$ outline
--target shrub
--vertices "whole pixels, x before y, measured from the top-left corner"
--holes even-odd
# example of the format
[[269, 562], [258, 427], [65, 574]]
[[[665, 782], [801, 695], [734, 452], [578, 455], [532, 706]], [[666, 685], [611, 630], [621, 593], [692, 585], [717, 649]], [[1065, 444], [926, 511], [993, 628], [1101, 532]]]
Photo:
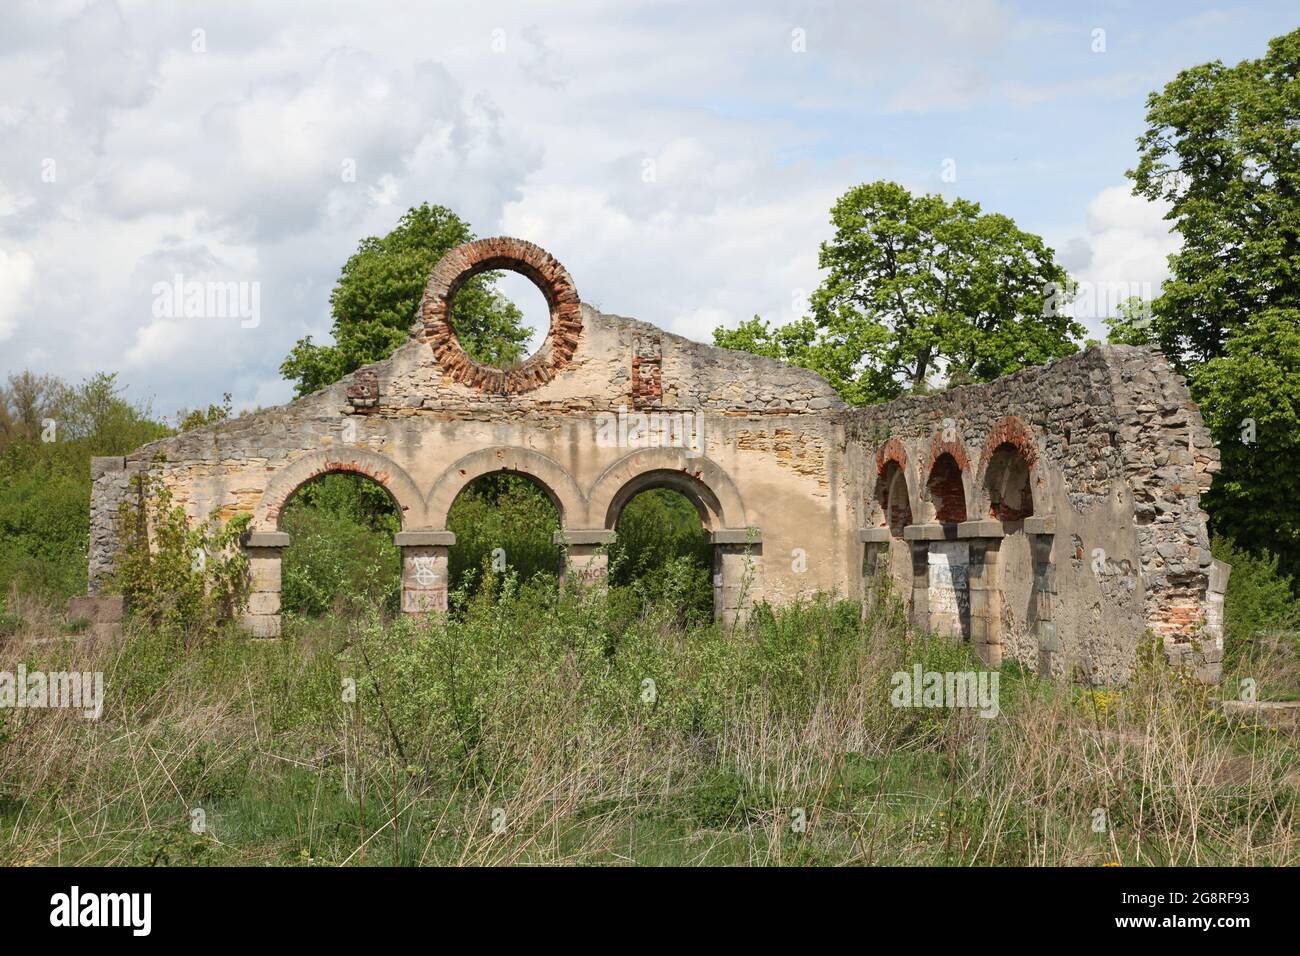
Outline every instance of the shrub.
[[1240, 547], [1227, 537], [1216, 537], [1212, 543], [1212, 554], [1232, 566], [1225, 597], [1224, 621], [1225, 657], [1233, 662], [1247, 651], [1259, 634], [1271, 632], [1291, 632], [1300, 630], [1300, 601], [1295, 597], [1293, 581], [1278, 571], [1279, 557], [1269, 552], [1255, 553]]
[[237, 542], [251, 520], [251, 515], [239, 515], [220, 526], [214, 516], [193, 528], [183, 508], [173, 505], [171, 491], [159, 480], [146, 473], [133, 477], [133, 492], [121, 505], [118, 516], [120, 549], [115, 556], [111, 587], [125, 596], [132, 615], [155, 626], [200, 637], [221, 622], [232, 619], [248, 599], [247, 559]]
[[626, 588], [642, 611], [652, 605], [667, 604], [680, 609], [676, 619], [684, 626], [703, 625], [713, 616], [712, 546], [693, 505], [679, 492], [657, 488], [641, 493], [627, 503], [619, 517], [616, 542], [610, 548], [609, 582], [613, 588]]
[[375, 530], [351, 516], [306, 506], [286, 510], [281, 527], [291, 535], [291, 546], [284, 551], [282, 562], [282, 608], [287, 611], [316, 616], [336, 609], [355, 612], [367, 608], [381, 609], [392, 614], [398, 610], [400, 599], [401, 557], [391, 532]]
[[526, 581], [540, 574], [556, 577], [561, 567], [562, 548], [553, 543], [552, 535], [560, 529], [560, 518], [555, 506], [540, 488], [530, 480], [513, 474], [494, 474], [478, 479], [461, 493], [453, 504], [448, 519], [448, 528], [456, 534], [456, 544], [449, 553], [449, 576], [452, 589], [491, 584], [494, 588], [500, 586], [502, 566], [495, 558], [504, 557], [504, 567]]

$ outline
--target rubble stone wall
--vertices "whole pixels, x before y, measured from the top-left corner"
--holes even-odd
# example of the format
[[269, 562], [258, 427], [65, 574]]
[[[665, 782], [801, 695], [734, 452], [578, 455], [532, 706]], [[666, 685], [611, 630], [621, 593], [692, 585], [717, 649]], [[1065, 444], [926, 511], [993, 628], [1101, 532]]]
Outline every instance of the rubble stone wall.
[[[718, 613], [731, 620], [757, 601], [782, 603], [820, 591], [868, 600], [886, 585], [908, 601], [915, 622], [971, 641], [990, 663], [1011, 657], [1043, 671], [1115, 682], [1127, 676], [1138, 641], [1150, 629], [1178, 660], [1214, 678], [1226, 568], [1212, 565], [1200, 502], [1218, 458], [1185, 385], [1154, 350], [1101, 346], [994, 382], [867, 408], [848, 408], [818, 375], [761, 357], [701, 345], [642, 322], [597, 311], [579, 300], [574, 280], [549, 253], [521, 240], [492, 238], [455, 249], [434, 269], [410, 341], [391, 356], [303, 399], [153, 443], [123, 458], [94, 461], [90, 565], [92, 592], [103, 588], [116, 545], [115, 516], [136, 471], [160, 477], [192, 518], [253, 514], [247, 546], [256, 574], [247, 624], [256, 635], [275, 636], [279, 623], [280, 513], [297, 488], [321, 473], [352, 471], [384, 486], [402, 512], [403, 608], [418, 613], [446, 606], [447, 511], [461, 490], [481, 475], [503, 470], [530, 476], [557, 504], [571, 568], [586, 580], [598, 576], [621, 509], [634, 494], [651, 487], [676, 488], [694, 501], [715, 545], [715, 599]], [[551, 306], [551, 332], [537, 354], [509, 371], [479, 366], [459, 348], [451, 305], [463, 280], [488, 268], [513, 268], [534, 280]]]

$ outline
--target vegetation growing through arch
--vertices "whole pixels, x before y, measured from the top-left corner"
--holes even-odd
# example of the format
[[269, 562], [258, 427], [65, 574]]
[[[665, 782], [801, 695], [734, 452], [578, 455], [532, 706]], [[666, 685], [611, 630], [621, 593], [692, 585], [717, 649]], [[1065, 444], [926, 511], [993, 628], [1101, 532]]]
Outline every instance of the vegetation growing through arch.
[[681, 492], [665, 488], [651, 488], [637, 494], [624, 505], [618, 518], [616, 540], [610, 548], [610, 587], [622, 590], [624, 605], [643, 611], [646, 607], [665, 602], [678, 609], [682, 623], [701, 623], [713, 618], [712, 547], [695, 505]]
[[511, 472], [496, 472], [480, 476], [463, 489], [452, 504], [446, 524], [456, 536], [456, 543], [449, 551], [449, 589], [454, 594], [473, 593], [480, 590], [496, 593], [506, 573], [512, 573], [522, 582], [541, 576], [557, 577], [561, 568], [562, 548], [553, 542], [553, 535], [560, 530], [560, 515], [554, 503], [542, 488], [529, 478]]
[[279, 528], [290, 535], [290, 545], [282, 554], [282, 610], [315, 617], [334, 610], [355, 612], [373, 607], [391, 615], [400, 608], [401, 555], [393, 537], [401, 528], [400, 512], [387, 491], [368, 477], [350, 473], [331, 473], [315, 477], [296, 490], [283, 509]]

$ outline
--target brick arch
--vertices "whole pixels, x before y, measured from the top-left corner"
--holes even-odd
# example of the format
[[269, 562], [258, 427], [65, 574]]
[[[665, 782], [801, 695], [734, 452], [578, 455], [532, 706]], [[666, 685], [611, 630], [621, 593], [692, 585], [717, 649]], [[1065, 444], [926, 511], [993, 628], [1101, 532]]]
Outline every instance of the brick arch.
[[889, 488], [881, 484], [892, 479], [891, 465], [895, 466], [906, 484], [907, 510], [913, 521], [918, 511], [918, 498], [916, 477], [903, 443], [898, 438], [889, 438], [876, 452], [875, 479], [872, 485], [870, 498], [867, 504], [873, 523], [882, 526], [895, 527], [895, 516], [891, 515], [885, 501]]
[[632, 452], [607, 468], [594, 483], [588, 496], [589, 527], [614, 530], [623, 506], [641, 491], [656, 487], [669, 487], [682, 493], [695, 505], [707, 530], [744, 527], [748, 524], [744, 504], [734, 482], [720, 466], [706, 458], [687, 455], [683, 448], [656, 448]]
[[562, 526], [572, 526], [573, 520], [581, 520], [586, 513], [586, 499], [577, 483], [563, 467], [547, 456], [530, 449], [508, 446], [495, 446], [475, 451], [461, 458], [444, 471], [434, 484], [426, 500], [425, 512], [433, 530], [445, 530], [449, 511], [456, 498], [471, 482], [487, 474], [505, 472], [521, 475], [532, 479], [547, 495], [555, 505], [560, 516]]
[[[531, 390], [547, 382], [570, 363], [582, 332], [581, 304], [574, 282], [565, 268], [545, 250], [532, 243], [506, 236], [469, 242], [449, 251], [433, 268], [421, 304], [421, 340], [428, 343], [443, 373], [458, 383], [483, 392], [513, 394]], [[456, 293], [466, 281], [477, 274], [496, 269], [514, 270], [532, 280], [545, 297], [550, 311], [550, 326], [543, 347], [517, 367], [503, 370], [477, 362], [468, 356], [455, 335], [451, 313]]]
[[933, 511], [934, 515], [917, 516], [917, 520], [942, 521], [944, 509], [933, 501], [932, 483], [935, 478], [935, 469], [941, 458], [949, 455], [954, 462], [960, 476], [960, 488], [964, 501], [965, 520], [969, 520], [973, 514], [974, 494], [970, 458], [964, 444], [959, 436], [951, 440], [943, 439], [942, 430], [933, 435], [924, 474], [924, 481], [918, 491], [922, 505]]
[[294, 459], [286, 467], [279, 469], [267, 487], [254, 511], [253, 529], [261, 531], [278, 530], [283, 508], [298, 489], [313, 478], [330, 473], [358, 474], [373, 480], [386, 490], [398, 508], [403, 528], [420, 527], [424, 521], [424, 498], [417, 486], [405, 470], [384, 455], [363, 448], [342, 448], [334, 450], [313, 452]]
[[[1030, 427], [1017, 415], [1005, 415], [996, 422], [984, 441], [975, 482], [976, 501], [979, 517], [994, 516], [991, 499], [987, 485], [989, 480], [989, 467], [998, 449], [1006, 445], [1012, 446], [1020, 455], [1028, 471], [1030, 492], [1035, 502], [1040, 502], [1040, 489], [1045, 489], [1046, 477], [1041, 466], [1041, 458], [1037, 442]], [[1007, 520], [1016, 520], [1013, 516]]]

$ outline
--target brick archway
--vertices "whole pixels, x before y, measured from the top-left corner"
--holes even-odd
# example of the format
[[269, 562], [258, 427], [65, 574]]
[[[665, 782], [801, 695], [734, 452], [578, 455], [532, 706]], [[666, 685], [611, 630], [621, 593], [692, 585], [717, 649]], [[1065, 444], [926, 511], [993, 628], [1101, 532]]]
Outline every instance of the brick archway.
[[[571, 276], [559, 261], [539, 246], [516, 238], [500, 237], [474, 241], [451, 250], [434, 266], [421, 303], [421, 339], [429, 344], [440, 368], [448, 377], [469, 388], [489, 393], [516, 394], [534, 389], [549, 381], [570, 362], [582, 333], [581, 302]], [[479, 273], [505, 268], [528, 277], [544, 295], [550, 309], [550, 326], [542, 348], [516, 368], [500, 369], [477, 362], [466, 353], [455, 335], [451, 312], [456, 293], [466, 281]]]
[[435, 482], [426, 499], [426, 512], [432, 529], [445, 529], [451, 507], [457, 496], [476, 479], [490, 473], [507, 472], [524, 476], [533, 480], [554, 504], [560, 516], [562, 528], [581, 520], [586, 511], [586, 499], [573, 477], [560, 465], [546, 456], [529, 449], [505, 446], [498, 446], [479, 450], [463, 457], [446, 469]]
[[588, 514], [592, 526], [614, 531], [621, 508], [638, 493], [652, 487], [669, 487], [681, 492], [696, 505], [706, 529], [712, 532], [746, 526], [746, 510], [733, 481], [721, 467], [706, 458], [688, 456], [683, 449], [659, 448], [633, 452], [608, 467], [596, 481], [589, 493]]
[[969, 455], [960, 437], [947, 439], [938, 434], [932, 438], [922, 486], [918, 490], [924, 516], [916, 519], [941, 523], [966, 520], [970, 515], [974, 496]]
[[299, 488], [312, 479], [324, 474], [337, 473], [357, 474], [372, 479], [387, 491], [397, 505], [403, 528], [420, 527], [424, 520], [424, 497], [408, 473], [388, 457], [363, 448], [350, 448], [327, 452], [315, 452], [299, 457], [277, 473], [262, 495], [254, 511], [253, 531], [277, 532], [284, 506]]
[[902, 442], [896, 438], [890, 438], [878, 449], [875, 459], [875, 478], [870, 487], [870, 498], [865, 502], [873, 525], [892, 528], [896, 536], [901, 536], [901, 527], [913, 523], [913, 517], [918, 511], [918, 499], [915, 477], [911, 469], [908, 454]]
[[[1023, 489], [1033, 501], [1046, 491], [1044, 487], [1046, 480], [1042, 468], [1037, 444], [1029, 427], [1017, 415], [1006, 415], [997, 421], [985, 439], [974, 484], [974, 506], [978, 517], [1002, 517], [1005, 521], [1024, 517], [1023, 508], [1000, 514], [990, 489], [991, 468], [1000, 449], [1012, 448], [1027, 474], [1028, 486]], [[1033, 513], [1031, 504], [1027, 512]]]

